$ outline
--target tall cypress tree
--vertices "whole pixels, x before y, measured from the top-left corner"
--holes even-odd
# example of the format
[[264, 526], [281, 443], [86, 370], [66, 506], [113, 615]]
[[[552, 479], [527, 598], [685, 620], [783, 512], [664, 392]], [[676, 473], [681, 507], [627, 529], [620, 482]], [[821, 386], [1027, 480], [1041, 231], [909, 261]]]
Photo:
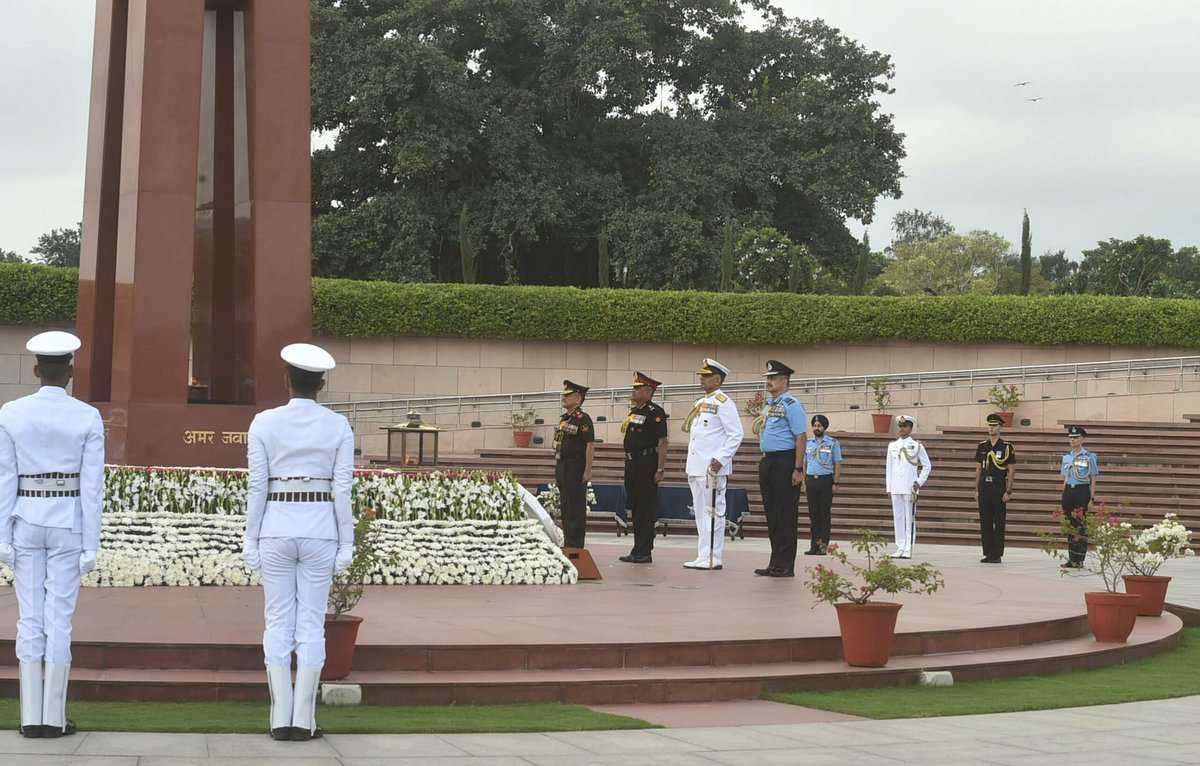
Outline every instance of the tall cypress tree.
[[1030, 220], [1026, 209], [1023, 216], [1020, 261], [1021, 270], [1020, 295], [1028, 295], [1031, 287], [1032, 267]]
[[864, 294], [868, 276], [869, 263], [871, 254], [871, 250], [869, 236], [869, 232], [864, 230], [861, 247], [861, 251], [857, 263], [852, 290], [853, 294], [860, 295]]

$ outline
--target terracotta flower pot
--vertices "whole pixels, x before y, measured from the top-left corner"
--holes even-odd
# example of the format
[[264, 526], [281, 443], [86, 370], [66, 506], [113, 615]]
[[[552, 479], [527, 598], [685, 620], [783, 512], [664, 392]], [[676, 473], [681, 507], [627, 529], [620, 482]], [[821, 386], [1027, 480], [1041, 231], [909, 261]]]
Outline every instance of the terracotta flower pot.
[[844, 658], [848, 665], [862, 667], [884, 667], [888, 661], [898, 615], [902, 604], [886, 602], [869, 602], [864, 604], [850, 603], [835, 603], [840, 627]]
[[327, 614], [325, 621], [326, 651], [326, 661], [320, 677], [323, 682], [343, 679], [350, 674], [352, 667], [357, 635], [362, 618], [345, 614], [336, 616]]
[[1166, 595], [1171, 578], [1164, 576], [1123, 575], [1126, 593], [1139, 595], [1141, 599], [1141, 606], [1138, 612], [1138, 616], [1161, 616], [1164, 609]]
[[888, 413], [872, 413], [873, 428], [875, 433], [888, 433], [890, 429], [892, 418]]
[[1002, 412], [1004, 411], [998, 413], [1002, 421], [1002, 425], [1006, 427], [1011, 427], [1013, 423], [1015, 415], [1015, 412]]
[[1143, 599], [1139, 594], [1096, 592], [1085, 592], [1085, 598], [1089, 628], [1098, 642], [1109, 643], [1125, 643], [1133, 628]]
[[529, 447], [530, 445], [533, 434], [531, 431], [514, 431], [513, 433], [514, 443], [516, 447], [525, 448]]

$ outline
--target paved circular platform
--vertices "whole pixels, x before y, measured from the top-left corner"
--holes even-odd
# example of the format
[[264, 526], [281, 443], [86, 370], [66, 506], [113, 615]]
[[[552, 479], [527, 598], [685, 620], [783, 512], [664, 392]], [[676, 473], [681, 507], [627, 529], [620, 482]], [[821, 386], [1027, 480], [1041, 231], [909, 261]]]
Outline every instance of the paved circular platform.
[[[467, 703], [556, 699], [594, 703], [682, 701], [755, 697], [770, 690], [907, 683], [922, 669], [952, 668], [962, 676], [982, 678], [1095, 666], [1143, 656], [1175, 643], [1181, 625], [1176, 617], [1141, 620], [1129, 645], [1099, 645], [1088, 635], [1081, 582], [1030, 577], [993, 566], [943, 568], [947, 588], [931, 596], [903, 596], [892, 662], [883, 670], [850, 669], [842, 662], [835, 610], [813, 602], [801, 574], [793, 579], [753, 577], [765, 553], [729, 546], [723, 571], [692, 571], [680, 566], [695, 550], [677, 545], [658, 547], [653, 566], [617, 563], [629, 543], [596, 542], [590, 548], [606, 579], [569, 586], [424, 586], [370, 587], [356, 613], [364, 618], [351, 681], [362, 683], [367, 701], [395, 703]], [[97, 699], [257, 699], [263, 697], [261, 588], [84, 588], [76, 615], [73, 652], [76, 693]], [[16, 604], [10, 588], [0, 592], [0, 689], [13, 693]], [[801, 565], [819, 561], [803, 556]]]

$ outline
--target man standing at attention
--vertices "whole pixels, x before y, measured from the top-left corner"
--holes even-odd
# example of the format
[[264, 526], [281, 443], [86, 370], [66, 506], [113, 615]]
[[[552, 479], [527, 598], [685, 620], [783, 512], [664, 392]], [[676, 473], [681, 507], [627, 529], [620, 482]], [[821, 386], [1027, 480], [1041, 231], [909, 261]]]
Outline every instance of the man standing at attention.
[[624, 479], [628, 506], [632, 512], [634, 544], [631, 553], [618, 559], [628, 563], [651, 563], [657, 513], [658, 486], [664, 475], [669, 440], [667, 423], [668, 415], [662, 407], [651, 400], [660, 382], [638, 371], [635, 376], [631, 397], [633, 405], [622, 426], [625, 457]]
[[807, 440], [805, 463], [805, 487], [811, 527], [810, 547], [805, 555], [824, 555], [830, 543], [831, 531], [831, 512], [834, 488], [839, 482], [843, 456], [840, 442], [826, 433], [830, 422], [825, 415], [817, 414], [811, 420], [813, 437]]
[[720, 570], [722, 565], [725, 530], [725, 493], [727, 480], [732, 470], [733, 458], [744, 436], [744, 432], [735, 402], [719, 390], [730, 370], [714, 360], [707, 357], [698, 372], [705, 395], [696, 401], [682, 429], [690, 435], [686, 467], [698, 534], [698, 554], [695, 560], [682, 564], [686, 568]]
[[72, 620], [83, 574], [95, 569], [99, 545], [104, 482], [104, 428], [99, 410], [69, 395], [65, 389], [73, 374], [72, 358], [82, 344], [74, 334], [53, 330], [31, 338], [25, 348], [37, 357], [34, 373], [42, 383], [37, 393], [6, 403], [0, 411], [0, 560], [12, 565], [18, 610], [15, 653], [19, 663], [20, 733], [29, 738], [55, 738], [76, 733], [75, 724], [66, 717], [67, 688], [71, 661]]
[[988, 439], [980, 442], [975, 453], [976, 469], [976, 483], [981, 529], [981, 540], [984, 556], [980, 563], [1001, 563], [1004, 550], [1007, 503], [1011, 496], [1015, 472], [1015, 452], [1011, 444], [1000, 438], [1000, 428], [1004, 419], [997, 413], [987, 415]]
[[[315, 706], [321, 671], [325, 661], [325, 616], [333, 575], [351, 566], [354, 552], [354, 526], [351, 503], [354, 439], [348, 419], [317, 403], [316, 398], [325, 385], [324, 373], [336, 367], [333, 357], [320, 347], [298, 342], [281, 350], [290, 400], [286, 405], [260, 412], [250, 424], [248, 439], [249, 474], [244, 557], [247, 566], [262, 573], [264, 597], [264, 655], [270, 695], [270, 735], [277, 740], [305, 741], [322, 736], [315, 720]], [[294, 686], [291, 668], [294, 653], [296, 670]]]
[[896, 551], [891, 554], [891, 558], [910, 559], [915, 541], [915, 502], [920, 489], [927, 481], [931, 472], [931, 465], [925, 446], [910, 436], [916, 421], [912, 416], [902, 415], [897, 417], [898, 438], [889, 444], [886, 459], [886, 489], [891, 499], [893, 511]]
[[771, 555], [767, 568], [753, 570], [756, 576], [793, 577], [797, 545], [797, 523], [800, 488], [803, 483], [807, 420], [806, 408], [788, 390], [793, 369], [777, 360], [768, 360], [765, 375], [769, 397], [760, 421], [760, 448], [762, 452], [759, 467], [759, 480], [771, 547]]
[[562, 397], [563, 413], [555, 433], [556, 481], [559, 490], [562, 525], [564, 536], [564, 546], [570, 548], [583, 548], [585, 544], [587, 513], [587, 484], [591, 480], [595, 443], [595, 432], [592, 420], [581, 408], [589, 388], [564, 379]]
[[1099, 471], [1097, 455], [1084, 448], [1083, 442], [1087, 432], [1082, 426], [1069, 426], [1068, 431], [1070, 450], [1062, 456], [1060, 472], [1063, 478], [1061, 509], [1079, 534], [1069, 536], [1068, 561], [1061, 565], [1062, 568], [1081, 568], [1086, 557], [1088, 542], [1086, 535], [1086, 524], [1083, 516], [1096, 496], [1096, 482]]

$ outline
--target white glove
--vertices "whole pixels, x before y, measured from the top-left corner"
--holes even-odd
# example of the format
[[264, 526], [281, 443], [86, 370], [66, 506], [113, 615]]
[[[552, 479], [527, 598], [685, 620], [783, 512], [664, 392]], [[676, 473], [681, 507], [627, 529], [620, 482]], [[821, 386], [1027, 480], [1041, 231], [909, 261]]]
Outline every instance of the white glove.
[[8, 564], [13, 565], [15, 561], [15, 552], [13, 546], [8, 543], [0, 543], [0, 561]]
[[81, 575], [86, 574], [92, 571], [96, 568], [97, 551], [84, 550], [81, 555], [79, 561], [79, 571]]
[[347, 569], [352, 563], [354, 555], [354, 550], [352, 545], [345, 545], [339, 547], [336, 554], [334, 566], [335, 573], [340, 573]]
[[245, 545], [243, 553], [243, 559], [246, 566], [253, 571], [260, 571], [262, 567], [260, 552], [257, 546], [251, 545]]

